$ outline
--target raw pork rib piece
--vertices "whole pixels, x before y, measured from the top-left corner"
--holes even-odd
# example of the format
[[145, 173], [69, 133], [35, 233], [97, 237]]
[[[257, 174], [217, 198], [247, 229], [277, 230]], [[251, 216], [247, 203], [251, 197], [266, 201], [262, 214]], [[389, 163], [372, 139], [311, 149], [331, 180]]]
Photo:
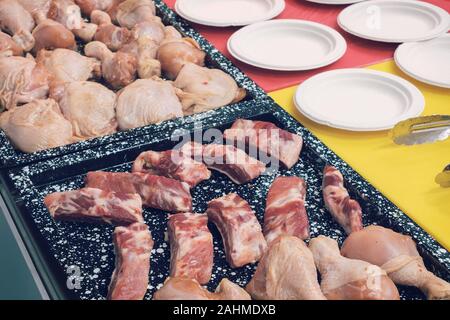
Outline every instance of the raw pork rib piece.
[[240, 147], [251, 146], [251, 150], [258, 150], [280, 161], [283, 165], [289, 169], [299, 160], [299, 156], [302, 148], [303, 142], [302, 137], [279, 128], [273, 123], [262, 121], [256, 121], [241, 119], [235, 121], [230, 129], [225, 130], [224, 137], [227, 141], [232, 141]]
[[326, 208], [328, 209], [333, 217], [349, 235], [352, 232], [360, 230], [363, 228], [362, 221], [362, 211], [359, 203], [355, 200], [351, 199], [346, 188], [344, 186], [344, 180], [342, 174], [337, 169], [332, 166], [325, 166], [323, 174], [323, 182], [322, 186], [324, 199]]
[[201, 284], [205, 284], [209, 282], [211, 276], [213, 264], [213, 242], [212, 235], [207, 226], [208, 217], [204, 214], [186, 213], [177, 213], [179, 214], [170, 215], [168, 225], [168, 232], [171, 250], [170, 277], [185, 277], [190, 279], [194, 279]]
[[160, 152], [152, 151], [147, 151], [140, 154], [134, 162], [132, 172], [139, 172], [148, 173], [156, 175], [160, 175], [182, 181], [188, 183], [192, 188], [202, 181], [210, 178], [211, 173], [203, 163], [194, 160], [189, 156], [185, 155], [178, 150], [169, 150]]
[[253, 211], [248, 203], [237, 194], [231, 193], [220, 198], [214, 199], [208, 203], [208, 208], [206, 212], [210, 220], [216, 224], [222, 236], [226, 254], [227, 260], [232, 267], [236, 268], [247, 264], [256, 262], [260, 259], [267, 247], [266, 241], [262, 233], [260, 225]]
[[220, 172], [228, 176], [235, 184], [242, 184], [251, 181], [263, 173], [266, 168], [264, 164], [256, 159], [249, 156], [243, 151], [231, 145], [222, 145], [213, 143], [204, 145], [195, 142], [187, 143], [180, 149], [183, 153], [192, 157], [198, 161], [203, 161], [209, 169], [212, 169]]
[[163, 286], [153, 295], [153, 300], [251, 300], [250, 296], [244, 289], [225, 278], [220, 282], [214, 293], [212, 293], [205, 289], [194, 279], [182, 278], [176, 278], [168, 277]]
[[192, 199], [190, 194], [189, 185], [183, 182], [168, 178], [144, 173], [139, 173], [117, 172], [118, 173], [97, 171], [95, 172], [88, 172], [86, 179], [86, 186], [111, 191], [126, 193], [136, 193], [141, 196], [144, 205], [153, 208], [174, 212], [188, 212], [192, 210]]
[[296, 236], [303, 240], [309, 238], [309, 222], [305, 207], [306, 186], [304, 179], [297, 177], [277, 177], [274, 181], [269, 190], [267, 197], [264, 221], [264, 234], [268, 243], [269, 244], [278, 237], [282, 235]]
[[116, 256], [116, 264], [109, 287], [108, 299], [113, 300], [142, 300], [147, 290], [150, 270], [150, 257], [154, 242], [146, 224], [142, 223], [134, 223], [127, 227], [116, 227], [114, 231], [114, 241]]
[[87, 220], [99, 222], [105, 222], [117, 225], [125, 225], [130, 223], [143, 221], [142, 212], [142, 202], [138, 194], [119, 193], [111, 192], [93, 188], [82, 188], [82, 189], [63, 192], [57, 192], [49, 194], [44, 198], [44, 202], [54, 220]]

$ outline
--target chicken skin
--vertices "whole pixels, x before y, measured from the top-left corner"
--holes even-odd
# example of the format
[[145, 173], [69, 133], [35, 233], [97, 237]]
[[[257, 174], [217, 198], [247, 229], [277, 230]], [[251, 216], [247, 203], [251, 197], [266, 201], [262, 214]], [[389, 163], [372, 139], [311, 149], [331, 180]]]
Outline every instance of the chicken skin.
[[101, 136], [113, 133], [117, 130], [117, 122], [115, 116], [116, 94], [99, 83], [86, 81], [78, 81], [62, 84], [58, 87], [54, 87], [51, 93], [51, 97], [57, 101], [65, 118], [71, 122], [73, 129], [73, 135], [78, 138], [85, 139]]
[[7, 34], [0, 31], [0, 56], [9, 56], [13, 55], [15, 56], [19, 56], [23, 55], [23, 49], [20, 45], [20, 44], [16, 43], [11, 36]]
[[76, 81], [84, 81], [94, 76], [97, 77], [101, 74], [100, 69], [100, 62], [96, 59], [83, 56], [77, 52], [72, 50], [61, 48], [59, 48], [52, 51], [40, 50], [36, 60], [38, 64], [42, 63], [52, 76], [52, 80], [53, 84]]
[[0, 127], [12, 142], [16, 148], [23, 152], [30, 153], [47, 149], [62, 146], [74, 142], [72, 135], [72, 127], [69, 121], [64, 118], [56, 102], [52, 99], [41, 100], [37, 99], [25, 105], [13, 109], [3, 113], [0, 117]]
[[86, 16], [90, 16], [91, 14], [94, 10], [98, 10], [106, 12], [111, 9], [116, 1], [117, 0], [75, 0], [75, 2], [80, 8], [82, 13]]
[[200, 48], [196, 41], [190, 38], [166, 38], [162, 43], [158, 51], [157, 58], [161, 63], [162, 69], [164, 73], [169, 79], [173, 79], [177, 78], [178, 74], [185, 64], [192, 63], [203, 67], [206, 54]]
[[244, 89], [239, 88], [233, 78], [224, 72], [218, 69], [210, 69], [205, 67], [201, 67], [192, 63], [186, 63], [180, 72], [174, 83], [175, 87], [181, 89], [184, 94], [179, 95], [182, 101], [184, 113], [187, 115], [206, 111], [224, 106], [228, 104], [237, 102], [241, 100], [245, 97], [246, 93]]
[[32, 31], [35, 26], [35, 23], [30, 13], [16, 0], [2, 0], [0, 3], [0, 28], [12, 35], [14, 41], [25, 51], [30, 51], [34, 45], [34, 39], [31, 34]]
[[399, 300], [399, 294], [395, 285], [383, 269], [377, 266], [361, 260], [354, 260], [341, 256], [337, 242], [333, 239], [324, 236], [320, 236], [310, 241], [309, 246], [314, 258], [315, 263], [321, 275], [321, 287], [322, 291], [327, 298], [331, 300]]
[[317, 278], [317, 273], [312, 253], [301, 239], [291, 236], [281, 236], [272, 242], [265, 254], [259, 263], [255, 273], [252, 279], [246, 287], [246, 291], [251, 295], [253, 299], [262, 300], [322, 300], [326, 299], [321, 290]]
[[117, 26], [112, 24], [110, 16], [105, 12], [98, 10], [94, 10], [91, 14], [91, 21], [99, 26], [98, 27], [93, 40], [99, 41], [103, 43], [107, 46], [109, 50], [114, 51], [118, 50], [125, 44], [132, 40], [132, 32], [126, 28]]
[[169, 82], [156, 78], [151, 79], [140, 79], [129, 85], [119, 92], [117, 103], [117, 121], [121, 130], [126, 130], [160, 122], [182, 116], [182, 107], [175, 93], [173, 86]]
[[154, 295], [152, 300], [251, 300], [249, 294], [243, 289], [226, 278], [222, 279], [214, 293], [212, 293], [202, 287], [197, 281], [193, 279], [173, 277], [168, 277], [164, 284]]
[[34, 17], [35, 14], [41, 14], [45, 17], [46, 17], [50, 7], [50, 4], [52, 0], [17, 0], [22, 6], [26, 11], [27, 11]]
[[28, 103], [35, 99], [45, 98], [47, 96], [49, 88], [49, 78], [50, 76], [43, 64], [35, 61], [29, 54], [27, 57], [13, 56], [6, 56], [0, 57], [0, 110], [5, 109], [12, 109], [18, 104]]
[[427, 270], [422, 259], [417, 251], [415, 242], [408, 236], [397, 233], [389, 229], [379, 226], [371, 225], [359, 231], [351, 233], [344, 242], [341, 251], [343, 256], [353, 259], [360, 259], [379, 266], [384, 269], [391, 279], [397, 284], [417, 287], [425, 293], [429, 299], [450, 299], [450, 284]]
[[117, 7], [115, 16], [120, 26], [125, 27], [131, 29], [138, 23], [144, 21], [150, 21], [155, 18], [156, 9], [154, 4], [152, 0], [127, 0], [120, 3]]
[[98, 41], [94, 41], [87, 44], [84, 49], [85, 55], [89, 57], [94, 57], [101, 61], [102, 76], [114, 89], [118, 89], [127, 86], [135, 80], [136, 76], [138, 63], [134, 56], [125, 52], [111, 52], [104, 43]]
[[51, 50], [58, 48], [64, 48], [74, 50], [76, 46], [75, 38], [72, 32], [66, 28], [61, 24], [53, 20], [46, 18], [42, 12], [38, 12], [34, 14], [35, 19], [38, 24], [34, 30], [32, 34], [35, 40], [35, 45], [32, 50], [34, 54], [38, 52], [42, 49]]

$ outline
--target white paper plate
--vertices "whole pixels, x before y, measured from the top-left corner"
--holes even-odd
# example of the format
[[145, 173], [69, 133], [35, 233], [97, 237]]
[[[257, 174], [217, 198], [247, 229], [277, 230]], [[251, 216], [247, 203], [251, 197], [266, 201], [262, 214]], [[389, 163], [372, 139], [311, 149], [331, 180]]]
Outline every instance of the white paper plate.
[[241, 61], [254, 66], [267, 69], [287, 71], [306, 70], [318, 68], [333, 63], [344, 55], [347, 46], [344, 38], [335, 30], [327, 26], [313, 22], [301, 20], [280, 19], [280, 20], [265, 21], [244, 27], [233, 34], [228, 41], [228, 50], [232, 56]]
[[241, 26], [271, 19], [279, 15], [285, 8], [285, 0], [177, 0], [175, 4], [175, 9], [178, 14], [187, 20], [200, 24], [219, 27], [234, 26]]
[[343, 10], [338, 17], [338, 23], [341, 28], [354, 35], [371, 40], [396, 43], [427, 40], [448, 32], [450, 21], [449, 14], [444, 10], [434, 5], [420, 1], [404, 0], [371, 0], [351, 5]]
[[307, 0], [305, 1], [322, 4], [338, 5], [351, 4], [359, 2], [365, 1], [367, 0]]
[[394, 58], [397, 65], [401, 70], [410, 76], [422, 82], [441, 87], [450, 88], [450, 34], [446, 34], [434, 39], [422, 42], [417, 42], [405, 43], [399, 46], [395, 52]]
[[389, 129], [402, 120], [420, 115], [423, 111], [425, 102], [422, 93], [411, 83], [397, 76], [383, 72], [365, 69], [340, 69], [322, 73], [308, 79], [298, 87], [294, 99], [297, 109], [308, 118], [321, 124], [336, 128], [354, 131], [376, 131]]

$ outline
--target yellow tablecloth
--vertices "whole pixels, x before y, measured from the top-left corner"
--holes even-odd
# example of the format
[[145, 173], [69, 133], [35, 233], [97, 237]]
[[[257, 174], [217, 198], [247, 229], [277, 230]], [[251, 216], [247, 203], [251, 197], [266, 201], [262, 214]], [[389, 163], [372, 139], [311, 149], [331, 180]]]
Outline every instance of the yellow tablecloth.
[[[450, 139], [439, 143], [413, 146], [397, 146], [387, 137], [387, 131], [363, 133], [350, 132], [331, 128], [314, 123], [303, 116], [297, 111], [293, 103], [293, 96], [297, 87], [290, 87], [269, 93], [273, 99], [305, 126], [309, 129], [330, 148], [348, 163], [360, 174], [372, 184], [445, 247], [450, 251], [450, 188], [442, 188], [434, 182], [435, 177], [450, 161]], [[393, 60], [373, 65], [368, 68], [387, 72], [398, 75], [414, 83], [425, 96], [426, 104], [423, 115], [440, 114], [450, 114], [450, 89], [442, 89], [424, 84], [409, 78], [396, 67]]]

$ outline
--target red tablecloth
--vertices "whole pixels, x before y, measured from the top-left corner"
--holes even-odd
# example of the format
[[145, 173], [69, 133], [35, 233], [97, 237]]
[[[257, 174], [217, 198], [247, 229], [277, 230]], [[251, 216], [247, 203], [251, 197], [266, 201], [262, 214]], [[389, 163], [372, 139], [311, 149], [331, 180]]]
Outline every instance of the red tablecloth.
[[[326, 67], [310, 71], [290, 72], [269, 71], [253, 67], [240, 62], [232, 58], [225, 47], [228, 39], [237, 28], [218, 28], [198, 25], [194, 25], [196, 29], [218, 49], [228, 57], [250, 77], [268, 92], [294, 85], [299, 83], [313, 75], [323, 71], [333, 69], [363, 66], [376, 63], [383, 60], [392, 58], [396, 45], [394, 44], [388, 44], [365, 40], [348, 34], [338, 27], [337, 22], [337, 15], [345, 6], [326, 5], [316, 4], [302, 0], [286, 0], [286, 7], [283, 13], [276, 18], [283, 19], [303, 19], [318, 22], [332, 27], [339, 31], [345, 38], [348, 46], [346, 54], [338, 61], [331, 65]], [[445, 9], [450, 12], [450, 0], [426, 0], [429, 2], [437, 5]], [[176, 0], [164, 0], [172, 9]]]

